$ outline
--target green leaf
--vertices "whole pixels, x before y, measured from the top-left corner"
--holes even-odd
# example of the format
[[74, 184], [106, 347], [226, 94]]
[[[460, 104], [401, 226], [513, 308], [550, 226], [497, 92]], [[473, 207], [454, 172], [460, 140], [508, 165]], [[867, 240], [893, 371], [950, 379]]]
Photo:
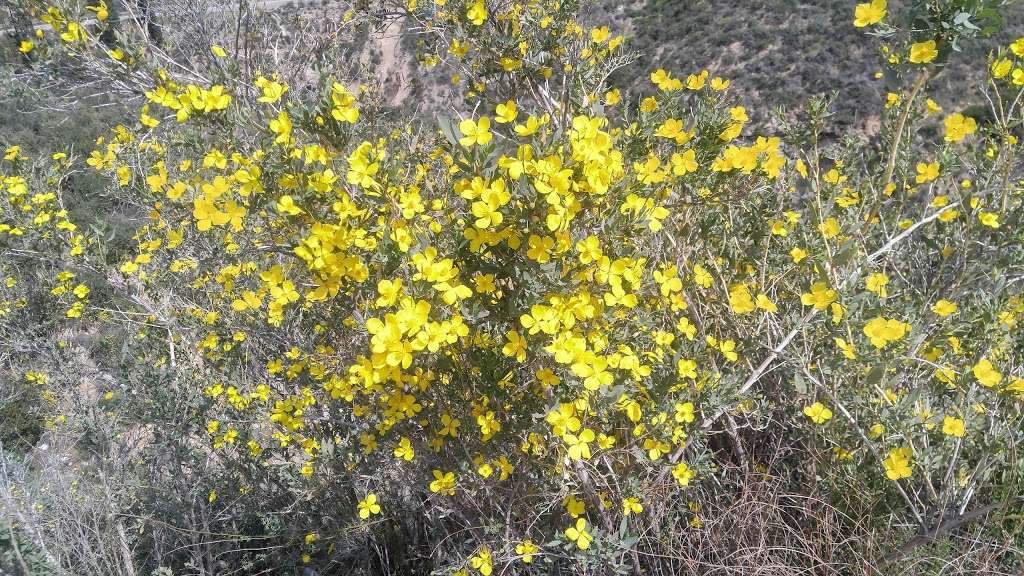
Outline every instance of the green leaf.
[[451, 145], [455, 147], [459, 145], [459, 139], [457, 135], [458, 134], [454, 119], [443, 117], [438, 117], [438, 125], [442, 133]]
[[796, 372], [794, 379], [794, 387], [799, 394], [804, 395], [808, 395], [809, 389], [806, 381], [802, 374]]
[[872, 367], [865, 379], [865, 384], [872, 386], [880, 383], [885, 373], [885, 366], [880, 364]]
[[971, 15], [966, 12], [959, 12], [954, 18], [954, 24], [960, 27], [972, 30], [980, 30], [980, 28], [973, 24], [970, 20]]

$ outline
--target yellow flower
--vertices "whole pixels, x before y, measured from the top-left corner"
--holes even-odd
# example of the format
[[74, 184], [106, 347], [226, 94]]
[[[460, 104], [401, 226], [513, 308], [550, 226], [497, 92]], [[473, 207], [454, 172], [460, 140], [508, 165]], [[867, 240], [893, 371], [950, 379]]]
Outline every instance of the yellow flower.
[[942, 317], [946, 317], [956, 312], [958, 308], [956, 304], [942, 298], [931, 307], [932, 312]]
[[672, 474], [681, 486], [687, 486], [695, 475], [695, 472], [688, 467], [686, 463], [681, 462], [672, 468]]
[[910, 48], [909, 62], [916, 64], [925, 64], [931, 62], [937, 57], [938, 53], [936, 46], [936, 42], [932, 40], [915, 43]]
[[479, 466], [477, 470], [478, 474], [484, 478], [488, 478], [492, 475], [494, 470], [490, 463], [485, 462]]
[[585, 551], [590, 545], [593, 539], [592, 535], [586, 531], [586, 527], [587, 523], [585, 519], [579, 518], [574, 526], [567, 528], [564, 533], [569, 540], [575, 542], [578, 548]]
[[593, 430], [588, 428], [581, 431], [578, 435], [569, 433], [563, 435], [563, 440], [568, 446], [568, 454], [570, 458], [574, 460], [589, 459], [591, 454], [589, 443], [594, 441], [596, 436]]
[[395, 457], [408, 461], [414, 460], [415, 452], [408, 437], [401, 438], [398, 446], [393, 451]]
[[965, 424], [964, 420], [947, 415], [943, 418], [942, 432], [947, 435], [962, 438], [965, 434]]
[[841, 338], [835, 337], [834, 341], [837, 346], [842, 352], [844, 356], [848, 359], [856, 359], [856, 352], [852, 344]]
[[695, 415], [694, 411], [695, 407], [692, 402], [688, 402], [684, 403], [675, 403], [675, 414], [674, 418], [676, 422], [683, 423], [692, 423], [695, 419]]
[[693, 281], [697, 284], [704, 288], [709, 288], [714, 280], [712, 276], [700, 263], [693, 266]]
[[294, 199], [288, 195], [284, 195], [277, 200], [276, 207], [277, 211], [284, 214], [295, 215], [302, 213], [304, 211], [294, 203]]
[[262, 95], [257, 100], [258, 102], [271, 104], [279, 101], [283, 95], [288, 89], [287, 85], [276, 81], [269, 80], [261, 76], [256, 80], [255, 85], [262, 90]]
[[870, 2], [858, 4], [855, 9], [855, 13], [854, 26], [859, 28], [869, 26], [880, 22], [886, 15], [887, 0], [874, 0]]
[[869, 275], [866, 279], [865, 283], [868, 290], [883, 298], [887, 297], [887, 292], [886, 287], [890, 279], [886, 274], [877, 272]]
[[686, 131], [682, 120], [673, 118], [668, 118], [655, 130], [655, 136], [672, 140], [678, 145], [684, 145], [693, 137], [694, 133]]
[[474, 145], [478, 145], [482, 146], [488, 144], [492, 138], [492, 134], [490, 131], [490, 119], [485, 116], [475, 122], [471, 119], [466, 119], [460, 122], [459, 128], [463, 136], [459, 141], [461, 145], [468, 148]]
[[928, 183], [938, 178], [940, 171], [940, 166], [937, 161], [930, 163], [918, 163], [916, 167], [917, 174], [916, 181], [919, 184]]
[[362, 500], [358, 502], [358, 514], [361, 519], [367, 519], [371, 515], [380, 513], [381, 509], [380, 505], [377, 502], [377, 494], [370, 493]]
[[801, 295], [801, 301], [804, 306], [813, 306], [817, 309], [827, 309], [831, 304], [837, 300], [839, 294], [834, 290], [829, 288], [828, 284], [824, 282], [816, 282], [812, 284], [809, 293], [805, 293]]
[[1011, 52], [1015, 55], [1019, 57], [1024, 57], [1024, 37], [1022, 37], [1017, 39], [1009, 45]]
[[997, 230], [1000, 226], [997, 213], [984, 211], [979, 211], [978, 216], [979, 222], [983, 225]]
[[584, 502], [578, 499], [573, 495], [569, 495], [564, 502], [567, 514], [574, 518], [577, 518], [583, 514], [585, 510], [585, 506]]
[[657, 100], [652, 97], [645, 97], [641, 102], [639, 107], [640, 111], [645, 113], [652, 112], [658, 108]]
[[482, 440], [485, 442], [489, 440], [493, 435], [501, 429], [501, 423], [497, 420], [493, 411], [487, 411], [487, 412], [476, 417], [476, 421], [481, 430]]
[[222, 58], [226, 56], [225, 50], [220, 46], [215, 44], [210, 47], [211, 52], [218, 58]]
[[576, 243], [576, 249], [579, 253], [579, 259], [582, 264], [586, 264], [600, 260], [603, 254], [602, 251], [600, 241], [596, 236], [592, 235]]
[[520, 555], [523, 562], [528, 564], [532, 562], [534, 554], [540, 550], [538, 546], [532, 542], [533, 541], [528, 539], [515, 546], [516, 554]]
[[838, 324], [842, 319], [845, 312], [845, 308], [837, 302], [830, 305], [832, 317], [831, 318], [833, 324]]
[[752, 295], [745, 283], [732, 285], [729, 292], [729, 300], [732, 311], [736, 314], [743, 314], [752, 312], [756, 309], [756, 305]]
[[632, 514], [638, 514], [643, 511], [643, 507], [640, 503], [639, 499], [635, 497], [629, 497], [624, 499], [622, 503], [624, 516], [628, 516]]
[[69, 318], [80, 318], [84, 309], [84, 303], [80, 301], [76, 301], [66, 312], [65, 315]]
[[442, 429], [437, 433], [441, 436], [450, 436], [454, 438], [458, 436], [458, 428], [461, 424], [461, 421], [457, 418], [453, 418], [450, 414], [446, 413], [441, 416]]
[[831, 216], [819, 225], [819, 230], [825, 239], [830, 239], [836, 237], [840, 231], [839, 222]]
[[489, 549], [483, 546], [470, 560], [470, 565], [484, 576], [490, 576], [493, 571], [493, 560], [492, 555]]
[[588, 390], [595, 391], [604, 386], [610, 386], [614, 380], [614, 375], [608, 370], [610, 367], [606, 356], [589, 352], [580, 356], [571, 366], [573, 373], [583, 380], [583, 385]]
[[511, 330], [506, 333], [507, 343], [503, 346], [502, 351], [505, 356], [513, 357], [519, 362], [525, 362], [527, 349], [525, 340], [519, 332], [515, 330]]
[[291, 140], [291, 136], [293, 125], [287, 113], [283, 110], [280, 110], [276, 118], [272, 118], [268, 123], [269, 128], [276, 136], [274, 142], [276, 144], [288, 144]]
[[499, 123], [509, 123], [514, 122], [518, 114], [516, 102], [511, 99], [502, 104], [497, 104], [496, 111], [495, 121]]
[[863, 333], [870, 338], [871, 344], [880, 349], [884, 348], [889, 344], [903, 338], [906, 334], [911, 329], [910, 325], [894, 319], [889, 319], [879, 316], [869, 321], [863, 329]]
[[727, 89], [731, 85], [731, 81], [717, 76], [712, 79], [710, 85], [711, 88], [716, 91], [723, 91]]
[[993, 78], [998, 79], [1004, 78], [1010, 73], [1013, 68], [1013, 62], [1007, 58], [1003, 58], [993, 62], [990, 69]]
[[831, 410], [820, 402], [816, 402], [811, 405], [804, 407], [803, 412], [810, 420], [816, 424], [823, 424], [832, 418], [833, 414]]
[[541, 237], [535, 234], [531, 234], [528, 239], [527, 243], [528, 247], [527, 253], [527, 257], [542, 264], [551, 260], [551, 251], [555, 245], [555, 240], [548, 236]]
[[686, 85], [687, 89], [695, 91], [700, 90], [704, 87], [709, 74], [709, 70], [703, 70], [698, 74], [689, 74], [686, 80]]
[[959, 142], [976, 131], [976, 122], [974, 118], [966, 117], [959, 113], [955, 113], [946, 117], [944, 121], [945, 133], [944, 138], [946, 142]]
[[19, 51], [24, 54], [28, 54], [36, 47], [33, 41], [29, 39], [22, 39], [19, 44]]
[[1024, 378], [1017, 378], [1012, 381], [1006, 386], [1005, 391], [1009, 393], [1013, 393], [1017, 395], [1018, 399], [1024, 399]]
[[478, 0], [468, 7], [466, 14], [466, 16], [475, 26], [481, 26], [487, 18], [488, 14], [483, 0]]
[[912, 450], [908, 447], [890, 450], [887, 458], [883, 460], [883, 465], [886, 471], [887, 478], [894, 481], [912, 476], [911, 461]]
[[677, 365], [678, 375], [682, 378], [696, 379], [697, 375], [696, 369], [698, 364], [693, 360], [684, 358], [677, 361]]
[[377, 308], [385, 307], [393, 305], [403, 293], [403, 283], [402, 279], [397, 279], [393, 281], [385, 279], [378, 281], [377, 288], [379, 296], [376, 300], [374, 304]]
[[677, 323], [675, 327], [679, 333], [687, 337], [688, 340], [694, 340], [696, 333], [696, 327], [687, 317], [682, 317]]
[[735, 340], [729, 339], [719, 343], [719, 352], [725, 357], [727, 361], [734, 362], [739, 358], [737, 352], [735, 352], [736, 346]]
[[758, 294], [756, 298], [756, 303], [758, 308], [763, 310], [768, 313], [775, 314], [778, 310], [776, 305], [766, 294]]
[[218, 210], [212, 201], [206, 198], [198, 198], [194, 200], [193, 216], [196, 220], [196, 226], [199, 231], [206, 231], [211, 229], [215, 225], [219, 226], [227, 223], [230, 219], [229, 215]]
[[673, 153], [670, 159], [673, 175], [678, 176], [684, 176], [688, 173], [694, 173], [700, 168], [696, 160], [696, 155], [694, 150], [690, 149], [681, 154], [677, 153]]
[[507, 72], [511, 72], [520, 69], [522, 65], [522, 61], [514, 58], [506, 57], [502, 57], [499, 61], [503, 69]]
[[455, 494], [455, 476], [453, 472], [444, 472], [435, 469], [432, 472], [434, 479], [429, 486], [430, 491], [444, 495], [451, 496]]
[[983, 386], [991, 388], [999, 384], [1002, 380], [1003, 376], [993, 365], [987, 358], [982, 358], [972, 367], [972, 372], [977, 379]]
[[498, 226], [503, 222], [504, 216], [500, 209], [511, 200], [511, 196], [504, 185], [504, 181], [499, 179], [491, 184], [491, 186], [481, 192], [480, 199], [472, 203], [471, 212], [476, 219], [473, 224], [480, 229], [486, 229]]
[[528, 116], [525, 124], [518, 124], [513, 127], [516, 134], [522, 137], [530, 136], [536, 133], [540, 127], [546, 124], [550, 120], [546, 114], [539, 119], [531, 114], [530, 116]]

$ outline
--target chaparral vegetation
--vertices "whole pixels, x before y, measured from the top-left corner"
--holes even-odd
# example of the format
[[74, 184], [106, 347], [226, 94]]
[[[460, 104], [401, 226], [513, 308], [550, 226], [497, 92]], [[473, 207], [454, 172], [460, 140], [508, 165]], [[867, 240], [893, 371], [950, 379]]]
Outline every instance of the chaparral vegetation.
[[[797, 51], [784, 58], [787, 69], [750, 69], [776, 86], [751, 98], [743, 73], [758, 52], [682, 69], [678, 54], [760, 9], [741, 2], [695, 2], [694, 13], [715, 14], [704, 29], [686, 24], [688, 2], [641, 2], [632, 20], [615, 3], [578, 0], [346, 0], [303, 6], [282, 2], [5, 0], [0, 53], [0, 318], [0, 573], [97, 576], [623, 574], [1024, 574], [1024, 55], [1023, 5], [1009, 0], [835, 1], [842, 13], [797, 46], [821, 45], [812, 64]], [[853, 45], [866, 75], [845, 77], [833, 93], [780, 97], [803, 65], [839, 69]], [[823, 3], [773, 3], [773, 9], [797, 12]]]

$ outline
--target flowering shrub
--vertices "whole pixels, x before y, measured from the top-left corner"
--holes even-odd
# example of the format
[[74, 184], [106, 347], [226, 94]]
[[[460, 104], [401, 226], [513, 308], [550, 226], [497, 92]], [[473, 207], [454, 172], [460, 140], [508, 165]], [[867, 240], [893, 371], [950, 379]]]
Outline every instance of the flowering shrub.
[[[301, 92], [268, 69], [248, 78], [236, 66], [218, 66], [205, 82], [179, 77], [125, 37], [101, 42], [105, 5], [41, 7], [38, 14], [52, 29], [20, 44], [26, 58], [102, 64], [146, 80], [138, 122], [113, 129], [84, 160], [89, 169], [109, 176], [108, 192], [139, 211], [131, 253], [110, 253], [99, 234], [77, 227], [64, 207], [61, 180], [74, 163], [65, 153], [45, 162], [11, 146], [2, 163], [3, 330], [7, 340], [33, 326], [58, 349], [13, 351], [6, 366], [11, 378], [47, 378], [32, 363], [67, 354], [66, 332], [121, 331], [124, 380], [107, 381], [92, 403], [102, 415], [49, 417], [50, 434], [72, 434], [93, 419], [144, 434], [144, 460], [197, 479], [187, 500], [168, 491], [137, 497], [167, 517], [201, 514], [208, 532], [245, 535], [207, 541], [192, 570], [218, 572], [215, 558], [256, 571], [298, 562], [338, 571], [366, 533], [386, 543], [404, 525], [407, 569], [483, 574], [549, 563], [599, 573], [642, 570], [661, 561], [673, 530], [702, 530], [701, 497], [738, 470], [768, 470], [769, 458], [744, 450], [759, 430], [771, 428], [840, 493], [845, 483], [869, 488], [875, 520], [938, 533], [1017, 501], [1024, 392], [1020, 135], [1024, 38], [994, 52], [985, 72], [992, 114], [984, 119], [927, 98], [927, 86], [951, 51], [998, 16], [994, 2], [936, 3], [905, 25], [880, 0], [856, 6], [852, 24], [884, 37], [889, 73], [905, 88], [889, 93], [879, 139], [834, 146], [819, 138], [827, 113], [818, 101], [784, 134], [753, 134], [732, 82], [704, 71], [656, 69], [640, 102], [625, 102], [606, 78], [631, 59], [624, 36], [575, 22], [576, 2], [382, 2], [424, 33], [418, 47], [421, 66], [449, 69], [462, 103], [458, 117], [389, 122], [374, 89], [327, 73]], [[253, 553], [245, 538], [266, 538], [272, 545]], [[158, 454], [162, 441], [178, 447], [181, 455]], [[99, 21], [96, 31], [81, 23], [91, 11]], [[368, 8], [345, 18], [381, 18]], [[215, 45], [212, 59], [233, 58]], [[138, 532], [154, 530], [142, 514]]]

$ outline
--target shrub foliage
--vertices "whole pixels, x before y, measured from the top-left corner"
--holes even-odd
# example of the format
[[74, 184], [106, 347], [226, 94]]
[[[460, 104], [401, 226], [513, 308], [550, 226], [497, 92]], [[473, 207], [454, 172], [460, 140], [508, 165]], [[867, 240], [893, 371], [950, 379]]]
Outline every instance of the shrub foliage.
[[[777, 134], [752, 134], [734, 83], [706, 71], [653, 70], [635, 102], [607, 79], [634, 60], [624, 36], [576, 22], [577, 2], [460, 0], [359, 2], [342, 19], [353, 26], [394, 22], [416, 37], [419, 65], [451, 76], [452, 113], [426, 118], [389, 110], [374, 85], [323, 66], [315, 80], [266, 70], [218, 44], [175, 65], [175, 49], [116, 26], [105, 4], [32, 4], [30, 12], [48, 27], [18, 44], [25, 67], [92, 71], [145, 98], [133, 122], [112, 128], [87, 156], [33, 154], [11, 143], [0, 164], [1, 365], [19, 416], [4, 424], [5, 504], [53, 571], [76, 573], [274, 573], [304, 565], [321, 573], [631, 573], [692, 570], [715, 555], [701, 552], [703, 530], [741, 547], [722, 526], [749, 526], [722, 506], [745, 477], [763, 488], [779, 481], [810, 491], [802, 516], [778, 511], [795, 505], [776, 494], [757, 517], [785, 552], [770, 561], [854, 573], [900, 562], [922, 543], [1019, 506], [1024, 378], [1024, 245], [1021, 143], [1024, 38], [993, 49], [974, 87], [991, 105], [985, 115], [929, 99], [929, 86], [962, 43], [998, 29], [1002, 1], [920, 2], [902, 15], [880, 0], [855, 6], [852, 24], [878, 37], [890, 83], [879, 135], [825, 143], [829, 103], [814, 99]], [[131, 242], [125, 247], [73, 219], [68, 176], [83, 169], [103, 175], [102, 195], [129, 216]], [[1020, 568], [1019, 514], [977, 535], [981, 542], [1011, 542], [986, 558], [1010, 572]], [[792, 526], [884, 536], [801, 555]], [[28, 453], [12, 439], [34, 421], [54, 456]]]

